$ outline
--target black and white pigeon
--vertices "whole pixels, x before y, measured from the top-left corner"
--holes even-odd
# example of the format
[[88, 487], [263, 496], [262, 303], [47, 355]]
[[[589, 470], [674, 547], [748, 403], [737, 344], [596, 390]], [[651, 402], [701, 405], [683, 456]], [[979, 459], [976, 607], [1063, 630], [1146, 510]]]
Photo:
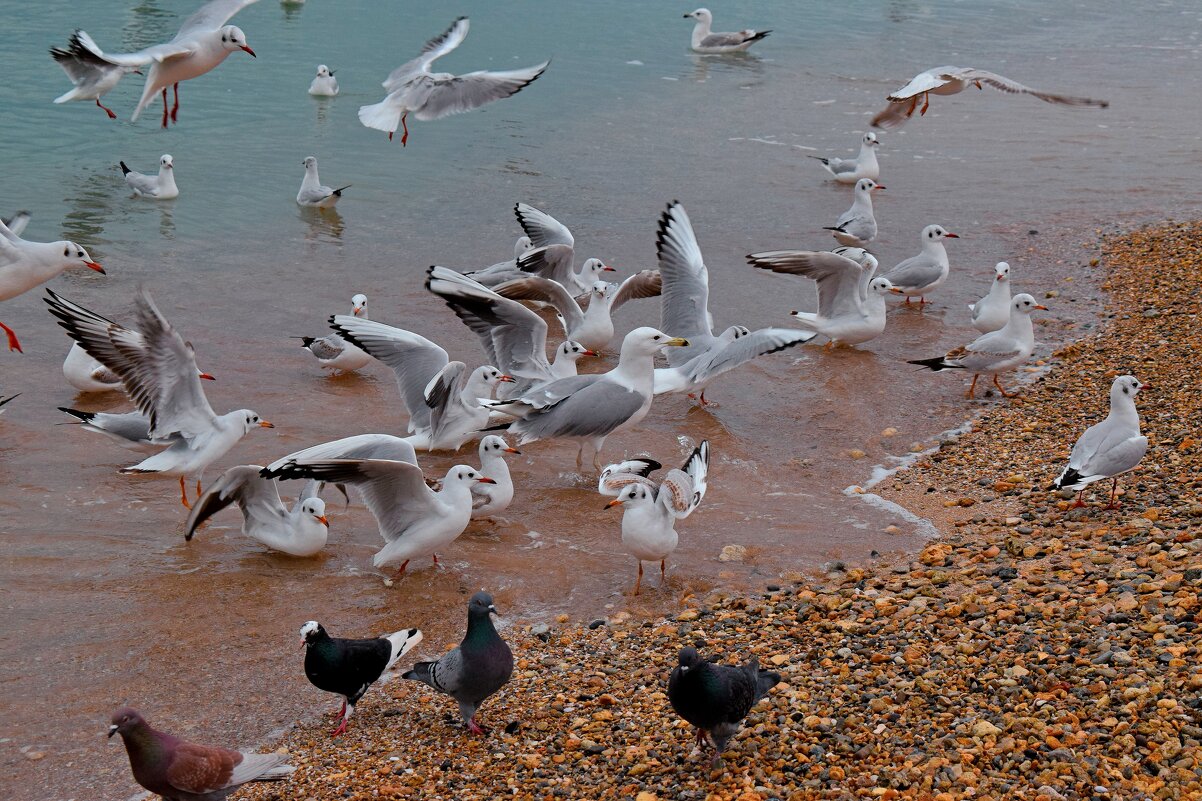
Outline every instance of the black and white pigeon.
[[767, 695], [768, 691], [781, 681], [780, 673], [759, 669], [757, 657], [753, 657], [746, 665], [739, 667], [714, 664], [702, 658], [694, 647], [684, 647], [679, 654], [679, 664], [671, 673], [668, 686], [668, 697], [673, 708], [682, 718], [697, 728], [696, 737], [697, 746], [704, 749], [707, 732], [715, 747], [712, 764], [719, 762], [728, 742], [738, 731], [743, 720], [758, 701]]
[[307, 678], [316, 688], [343, 696], [339, 725], [331, 734], [337, 736], [345, 732], [348, 721], [357, 703], [371, 685], [424, 638], [417, 628], [405, 629], [379, 638], [347, 639], [330, 637], [321, 624], [316, 621], [308, 621], [299, 629], [306, 652], [304, 667]]
[[510, 648], [496, 631], [490, 616], [496, 612], [491, 595], [485, 592], [478, 592], [469, 600], [467, 632], [460, 645], [434, 662], [418, 662], [402, 678], [420, 681], [456, 700], [465, 726], [474, 734], [486, 734], [490, 729], [479, 724], [475, 718], [478, 706], [508, 683], [513, 670], [513, 656]]

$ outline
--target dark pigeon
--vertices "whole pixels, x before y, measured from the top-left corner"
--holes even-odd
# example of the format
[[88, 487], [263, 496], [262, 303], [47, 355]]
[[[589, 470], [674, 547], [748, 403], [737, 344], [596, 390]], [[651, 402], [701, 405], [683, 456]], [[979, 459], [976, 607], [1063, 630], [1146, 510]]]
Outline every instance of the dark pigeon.
[[402, 678], [421, 681], [456, 700], [465, 726], [473, 733], [486, 734], [489, 729], [480, 725], [474, 717], [479, 704], [502, 688], [509, 681], [513, 668], [513, 658], [511, 650], [494, 628], [490, 614], [496, 612], [491, 595], [480, 591], [469, 600], [467, 632], [460, 645], [435, 662], [419, 662]]
[[768, 691], [782, 680], [779, 673], [759, 669], [757, 657], [741, 667], [713, 664], [703, 659], [694, 647], [686, 647], [679, 652], [679, 663], [669, 677], [668, 696], [674, 710], [684, 719], [697, 728], [696, 739], [698, 747], [704, 748], [707, 732], [716, 748], [712, 763], [717, 763], [731, 738], [738, 732], [742, 721], [758, 701], [767, 695]]
[[373, 683], [422, 640], [423, 634], [416, 628], [406, 629], [379, 638], [357, 639], [331, 638], [318, 621], [309, 621], [302, 626], [300, 632], [306, 651], [304, 666], [306, 675], [312, 684], [319, 689], [343, 696], [343, 703], [339, 712], [340, 722], [331, 735], [337, 736], [345, 732], [349, 718], [359, 700]]
[[295, 768], [286, 764], [287, 754], [258, 754], [190, 743], [152, 728], [136, 710], [122, 707], [112, 715], [108, 736], [120, 732], [126, 748], [134, 778], [144, 788], [168, 801], [221, 801], [243, 784], [254, 781], [272, 781], [286, 778]]

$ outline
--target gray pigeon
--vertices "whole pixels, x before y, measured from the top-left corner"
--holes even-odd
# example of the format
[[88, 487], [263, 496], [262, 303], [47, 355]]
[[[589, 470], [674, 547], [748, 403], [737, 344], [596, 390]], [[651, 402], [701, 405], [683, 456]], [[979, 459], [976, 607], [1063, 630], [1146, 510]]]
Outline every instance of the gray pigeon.
[[460, 645], [435, 662], [420, 662], [403, 675], [404, 679], [421, 681], [456, 700], [465, 726], [474, 734], [486, 734], [489, 729], [480, 725], [474, 717], [479, 704], [502, 688], [509, 681], [513, 668], [513, 657], [510, 648], [498, 634], [489, 615], [496, 612], [492, 597], [488, 593], [478, 592], [469, 600], [467, 632]]
[[731, 738], [738, 732], [742, 721], [757, 702], [765, 696], [771, 688], [781, 681], [779, 673], [758, 669], [758, 659], [754, 657], [743, 667], [716, 665], [703, 659], [694, 647], [686, 647], [679, 652], [679, 663], [669, 677], [668, 694], [671, 705], [680, 716], [697, 728], [696, 741], [699, 747], [704, 747], [707, 732], [716, 747], [712, 763], [717, 763]]
[[112, 714], [108, 737], [120, 732], [126, 748], [134, 778], [144, 788], [163, 797], [167, 801], [221, 801], [243, 784], [254, 781], [271, 781], [283, 779], [293, 772], [294, 767], [284, 764], [289, 757], [285, 754], [258, 754], [190, 743], [152, 728], [136, 710], [123, 707]]

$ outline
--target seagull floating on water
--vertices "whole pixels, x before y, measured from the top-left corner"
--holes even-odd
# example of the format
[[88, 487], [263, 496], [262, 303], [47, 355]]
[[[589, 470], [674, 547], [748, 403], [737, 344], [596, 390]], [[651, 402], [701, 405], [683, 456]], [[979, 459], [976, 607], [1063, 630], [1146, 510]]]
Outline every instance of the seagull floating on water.
[[179, 191], [175, 181], [173, 159], [170, 154], [165, 154], [160, 158], [158, 175], [149, 175], [133, 171], [121, 160], [119, 164], [126, 182], [137, 196], [158, 199], [172, 199], [178, 197]]
[[853, 184], [864, 178], [875, 180], [879, 179], [880, 169], [876, 154], [876, 150], [880, 143], [875, 133], [869, 132], [862, 137], [861, 146], [858, 156], [854, 159], [832, 158], [813, 156], [809, 157], [821, 161], [824, 167], [834, 178], [838, 182], [844, 184]]
[[708, 9], [700, 8], [682, 16], [686, 19], [692, 18], [696, 21], [691, 38], [691, 48], [698, 53], [711, 54], [718, 54], [740, 52], [747, 50], [751, 45], [767, 36], [772, 30], [757, 31], [751, 28], [736, 32], [723, 32], [715, 33], [711, 31], [712, 15]]
[[334, 71], [330, 70], [326, 65], [323, 64], [318, 66], [316, 75], [312, 81], [308, 91], [311, 96], [324, 97], [331, 97], [336, 96], [339, 92], [339, 88]]
[[342, 197], [342, 192], [352, 185], [346, 185], [336, 189], [321, 184], [318, 173], [317, 160], [315, 156], [307, 156], [302, 163], [305, 169], [305, 174], [296, 198], [297, 205], [322, 208], [333, 208]]

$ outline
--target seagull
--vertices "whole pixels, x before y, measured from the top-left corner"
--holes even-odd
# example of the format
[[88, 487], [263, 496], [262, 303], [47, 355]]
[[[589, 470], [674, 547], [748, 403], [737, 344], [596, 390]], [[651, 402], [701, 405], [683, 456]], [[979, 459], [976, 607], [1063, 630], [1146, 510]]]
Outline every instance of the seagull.
[[390, 142], [399, 124], [404, 128], [401, 144], [406, 146], [408, 135], [406, 119], [411, 110], [419, 121], [434, 120], [453, 114], [465, 112], [514, 94], [538, 78], [549, 64], [549, 60], [530, 68], [500, 72], [480, 71], [459, 75], [430, 72], [434, 61], [456, 49], [466, 37], [469, 27], [468, 18], [459, 16], [443, 34], [429, 41], [423, 46], [421, 55], [394, 70], [382, 84], [389, 93], [380, 103], [360, 107], [358, 115], [363, 126], [388, 132]]
[[582, 309], [580, 303], [558, 282], [551, 279], [534, 276], [507, 282], [495, 288], [496, 293], [515, 300], [535, 300], [550, 303], [559, 313], [566, 337], [593, 350], [604, 350], [614, 337], [612, 313], [630, 300], [659, 296], [661, 285], [659, 272], [644, 270], [625, 279], [620, 285], [597, 280], [589, 289], [587, 306]]
[[109, 62], [88, 34], [78, 29], [71, 36], [67, 49], [50, 47], [50, 53], [74, 84], [73, 89], [53, 100], [56, 105], [72, 101], [94, 100], [96, 106], [105, 111], [109, 119], [116, 119], [118, 115], [100, 102], [100, 98], [113, 89], [126, 74], [141, 72], [136, 66], [123, 66]]
[[492, 483], [482, 482], [471, 486], [473, 498], [472, 519], [486, 518], [508, 508], [514, 495], [514, 487], [509, 469], [503, 454], [521, 455], [521, 451], [508, 445], [504, 438], [496, 435], [488, 435], [481, 440], [479, 447], [479, 455], [481, 463], [480, 472], [493, 479]]
[[669, 676], [668, 696], [673, 709], [686, 721], [696, 727], [696, 745], [704, 748], [706, 733], [713, 742], [715, 750], [711, 765], [718, 763], [730, 739], [739, 731], [742, 722], [754, 707], [782, 678], [779, 673], [761, 669], [755, 656], [745, 665], [737, 667], [714, 664], [700, 656], [692, 646], [681, 649], [678, 656], [678, 665]]
[[515, 240], [514, 258], [476, 270], [465, 271], [461, 274], [469, 276], [475, 281], [487, 287], [491, 287], [515, 278], [525, 277], [526, 273], [519, 269], [517, 265], [519, 259], [526, 253], [532, 249], [530, 238], [524, 235]]
[[609, 465], [601, 473], [598, 490], [603, 495], [617, 495], [606, 507], [624, 506], [621, 530], [622, 543], [638, 562], [638, 577], [632, 594], [638, 596], [643, 575], [642, 561], [660, 561], [661, 585], [665, 581], [666, 559], [677, 548], [678, 536], [674, 528], [676, 520], [686, 518], [697, 508], [706, 492], [710, 453], [708, 441], [703, 440], [693, 451], [680, 469], [669, 471], [659, 485], [647, 477], [652, 460], [637, 465], [635, 472], [622, 472], [624, 463]]
[[459, 646], [433, 662], [417, 662], [410, 671], [403, 674], [404, 679], [420, 681], [456, 700], [465, 726], [474, 734], [485, 734], [490, 730], [476, 721], [476, 713], [480, 704], [507, 684], [512, 674], [513, 660], [511, 649], [498, 634], [489, 615], [497, 612], [492, 598], [488, 593], [478, 592], [469, 600], [467, 631]]
[[572, 438], [581, 440], [576, 464], [582, 465], [584, 446], [592, 445], [594, 466], [599, 469], [598, 455], [607, 435], [633, 427], [648, 414], [653, 397], [654, 355], [666, 347], [685, 347], [689, 340], [670, 336], [652, 327], [639, 327], [625, 335], [616, 366], [608, 372], [559, 379], [513, 399], [493, 402], [489, 407], [518, 419], [493, 426], [488, 430], [507, 429], [520, 436], [519, 445], [543, 439]]
[[1048, 310], [1045, 306], [1037, 304], [1031, 295], [1023, 293], [1015, 296], [1012, 301], [1009, 321], [1000, 330], [984, 334], [965, 346], [955, 348], [943, 356], [929, 359], [908, 361], [937, 372], [947, 369], [965, 369], [973, 372], [973, 380], [965, 397], [974, 399], [975, 385], [980, 375], [992, 375], [994, 383], [1003, 397], [1013, 397], [1000, 384], [998, 377], [1000, 373], [1015, 369], [1029, 358], [1034, 349], [1033, 325], [1030, 316], [1036, 310]]
[[740, 52], [745, 51], [752, 44], [767, 36], [772, 30], [757, 31], [749, 28], [738, 32], [711, 33], [712, 15], [708, 9], [700, 8], [682, 16], [687, 19], [691, 18], [696, 20], [691, 39], [691, 49], [699, 53], [714, 54]]
[[297, 205], [322, 208], [333, 208], [342, 197], [342, 192], [352, 185], [346, 185], [337, 189], [332, 189], [321, 184], [318, 174], [317, 159], [313, 156], [307, 156], [302, 163], [305, 168], [305, 175], [296, 198]]
[[192, 348], [168, 322], [143, 288], [135, 296], [138, 323], [136, 332], [113, 324], [110, 320], [50, 292], [46, 301], [61, 327], [92, 356], [121, 377], [125, 390], [143, 415], [149, 418], [149, 439], [168, 447], [139, 463], [121, 469], [122, 473], [142, 474], [151, 473], [179, 476], [182, 505], [190, 508], [185, 486], [185, 476], [196, 474], [198, 496], [204, 470], [236, 444], [252, 427], [275, 428], [250, 409], [241, 409], [218, 416], [205, 398]]
[[[48, 243], [33, 242], [23, 239], [0, 221], [0, 301], [9, 300], [52, 279], [65, 270], [74, 266], [83, 266], [105, 275], [101, 265], [93, 260], [86, 250], [71, 241], [59, 241]], [[21, 347], [14, 331], [0, 322], [0, 329], [5, 333], [10, 351], [21, 352]]]
[[243, 784], [259, 781], [274, 781], [286, 778], [294, 771], [294, 767], [285, 763], [290, 757], [285, 753], [260, 754], [198, 744], [153, 729], [135, 709], [125, 707], [113, 713], [108, 731], [108, 738], [120, 733], [126, 749], [134, 779], [140, 786], [168, 801], [221, 801]]
[[893, 286], [886, 278], [873, 278], [879, 262], [874, 256], [860, 248], [840, 248], [835, 251], [771, 251], [747, 255], [747, 260], [752, 266], [785, 274], [800, 275], [817, 281], [818, 309], [816, 313], [793, 311], [792, 315], [802, 327], [828, 337], [827, 350], [838, 344], [850, 346], [866, 342], [878, 336], [884, 331], [886, 320], [885, 296], [891, 292]]
[[[369, 364], [372, 357], [360, 348], [348, 342], [335, 332], [319, 338], [309, 337], [301, 337], [302, 347], [312, 354], [323, 368], [348, 372], [357, 370]], [[364, 320], [368, 320], [367, 297], [360, 293], [352, 297], [352, 316]]]
[[876, 115], [870, 124], [882, 128], [898, 128], [912, 116], [921, 100], [920, 116], [925, 115], [929, 105], [929, 95], [955, 95], [973, 85], [982, 90], [985, 83], [1008, 94], [1028, 94], [1046, 102], [1072, 106], [1092, 106], [1108, 108], [1108, 101], [1054, 94], [1038, 91], [998, 74], [979, 69], [944, 66], [919, 73], [907, 84], [887, 97], [890, 105]]
[[334, 71], [330, 70], [326, 65], [323, 64], [318, 66], [316, 76], [311, 83], [308, 92], [311, 96], [328, 97], [336, 96], [339, 92], [339, 88]]
[[1139, 417], [1134, 398], [1144, 389], [1150, 386], [1129, 375], [1115, 378], [1110, 390], [1110, 410], [1106, 419], [1086, 429], [1073, 447], [1067, 466], [1050, 489], [1069, 489], [1079, 492], [1074, 508], [1084, 506], [1082, 496], [1087, 485], [1109, 478], [1113, 480], [1108, 509], [1117, 508], [1117, 477], [1135, 468], [1146, 454], [1148, 439], [1141, 434]]
[[191, 541], [197, 529], [216, 513], [236, 502], [244, 517], [242, 532], [272, 550], [298, 557], [308, 557], [318, 554], [327, 544], [329, 523], [325, 515], [325, 503], [318, 495], [321, 485], [315, 481], [307, 482], [291, 510], [280, 499], [277, 482], [260, 477], [261, 465], [239, 465], [229, 469], [195, 502], [185, 525], [185, 541]]
[[858, 156], [854, 159], [830, 158], [815, 156], [809, 157], [819, 160], [838, 183], [847, 184], [852, 184], [861, 179], [870, 179], [874, 181], [879, 178], [880, 170], [877, 159], [876, 150], [880, 143], [875, 133], [869, 132], [864, 134]]
[[537, 386], [559, 379], [577, 375], [576, 363], [581, 356], [596, 356], [595, 352], [572, 340], [566, 341], [556, 348], [554, 362], [548, 362], [546, 355], [547, 324], [541, 317], [515, 300], [504, 297], [463, 275], [443, 267], [435, 266], [428, 271], [426, 288], [444, 300], [451, 309], [479, 338], [487, 359], [514, 379], [512, 387], [507, 383], [497, 389], [498, 398], [505, 399], [517, 396]]
[[[176, 121], [179, 107], [178, 86], [180, 82], [198, 77], [217, 67], [235, 50], [241, 50], [254, 57], [256, 53], [248, 46], [244, 32], [236, 26], [225, 24], [239, 11], [258, 0], [211, 0], [184, 21], [176, 35], [170, 42], [153, 46], [136, 52], [121, 54], [105, 53], [92, 43], [93, 54], [114, 66], [139, 67], [151, 65], [141, 97], [130, 119], [133, 123], [161, 90], [163, 102], [162, 128], [168, 127], [168, 119]], [[167, 87], [173, 87], [174, 103], [169, 113], [167, 102]]]
[[18, 394], [6, 397], [0, 397], [0, 415], [5, 411], [3, 407], [11, 401], [18, 397], [22, 393], [16, 393]]
[[927, 225], [921, 232], [921, 250], [919, 254], [903, 261], [882, 275], [893, 284], [892, 292], [906, 296], [905, 304], [909, 305], [911, 296], [919, 296], [919, 305], [926, 304], [925, 295], [941, 286], [948, 276], [950, 267], [943, 241], [947, 238], [959, 238], [957, 234], [951, 233], [938, 225]]
[[410, 416], [408, 428], [412, 435], [409, 439], [416, 449], [454, 451], [475, 438], [488, 420], [489, 410], [480, 404], [480, 399], [490, 399], [499, 383], [513, 383], [515, 379], [489, 364], [470, 371], [463, 362], [450, 361], [446, 351], [436, 344], [412, 332], [375, 322], [344, 315], [330, 317], [331, 327], [344, 338], [394, 370], [403, 403]]
[[994, 266], [995, 277], [986, 296], [974, 304], [969, 304], [972, 326], [981, 333], [988, 333], [1002, 328], [1009, 319], [1011, 295], [1009, 279], [1009, 263], [999, 262]]
[[853, 205], [837, 219], [836, 226], [823, 228], [833, 232], [833, 236], [843, 245], [851, 247], [862, 247], [876, 238], [877, 232], [877, 224], [873, 213], [872, 192], [887, 188], [868, 178], [861, 178], [855, 184]]
[[372, 684], [379, 680], [400, 659], [424, 639], [421, 631], [415, 628], [404, 629], [378, 638], [354, 639], [332, 638], [318, 621], [307, 621], [299, 631], [306, 651], [304, 667], [307, 678], [318, 689], [342, 696], [343, 702], [339, 712], [340, 722], [331, 735], [336, 736], [344, 733], [355, 706]]
[[175, 182], [172, 155], [164, 154], [160, 159], [158, 175], [153, 176], [133, 171], [121, 160], [119, 164], [126, 182], [137, 196], [148, 197], [158, 199], [172, 199], [178, 197], [179, 191]]
[[662, 284], [661, 330], [688, 339], [687, 347], [666, 352], [669, 368], [656, 368], [653, 374], [654, 394], [685, 392], [691, 397], [696, 395], [703, 406], [710, 403], [703, 398], [707, 385], [718, 376], [755, 358], [806, 342], [815, 337], [815, 333], [772, 328], [752, 331], [742, 326], [732, 326], [714, 337], [709, 306], [708, 270], [705, 265], [689, 217], [679, 202], [673, 200], [661, 216], [657, 236], [657, 251]]
[[73, 343], [65, 359], [62, 367], [65, 378], [70, 385], [81, 392], [104, 392], [123, 389], [123, 385], [119, 376], [89, 355], [78, 343]]
[[528, 204], [519, 202], [514, 206], [515, 215], [530, 243], [529, 249], [516, 257], [516, 268], [524, 272], [555, 280], [561, 284], [574, 296], [588, 292], [603, 272], [616, 272], [613, 268], [594, 258], [587, 259], [577, 272], [575, 268], [574, 236], [566, 226], [551, 215]]

